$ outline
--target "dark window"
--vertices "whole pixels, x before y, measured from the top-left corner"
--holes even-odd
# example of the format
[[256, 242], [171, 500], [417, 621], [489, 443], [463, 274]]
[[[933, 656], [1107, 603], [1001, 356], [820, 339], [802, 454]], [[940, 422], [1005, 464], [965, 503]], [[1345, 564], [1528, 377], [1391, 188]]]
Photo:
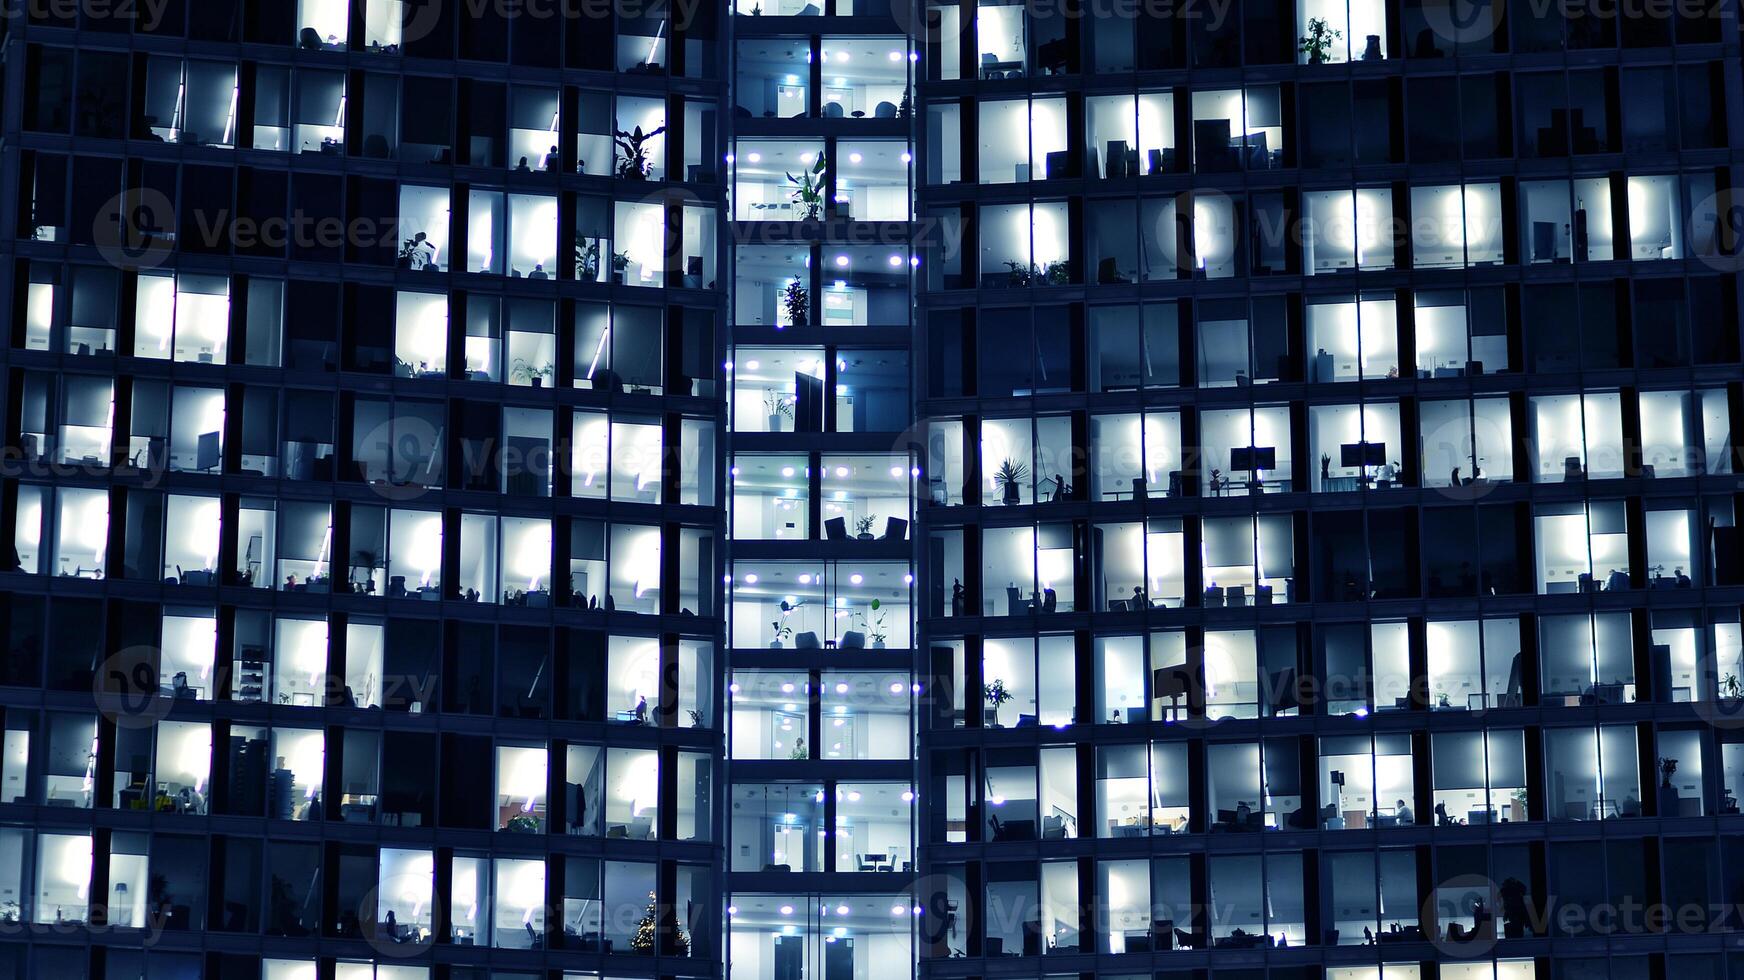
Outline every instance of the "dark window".
[[73, 98], [74, 54], [70, 49], [31, 45], [27, 57], [27, 73], [32, 82], [32, 95], [25, 104], [24, 129], [44, 132], [63, 133], [67, 131]]
[[926, 330], [928, 361], [927, 372], [927, 395], [931, 397], [954, 397], [964, 393], [964, 358], [963, 311], [953, 309], [929, 311], [926, 320]]
[[1410, 79], [1407, 87], [1409, 130], [1409, 152], [1412, 163], [1448, 162], [1457, 159], [1459, 150], [1457, 129], [1449, 125], [1448, 112], [1458, 106], [1458, 84], [1454, 77]]
[[75, 114], [75, 136], [121, 140], [126, 137], [128, 78], [127, 56], [84, 50], [79, 53], [77, 76], [77, 104]]

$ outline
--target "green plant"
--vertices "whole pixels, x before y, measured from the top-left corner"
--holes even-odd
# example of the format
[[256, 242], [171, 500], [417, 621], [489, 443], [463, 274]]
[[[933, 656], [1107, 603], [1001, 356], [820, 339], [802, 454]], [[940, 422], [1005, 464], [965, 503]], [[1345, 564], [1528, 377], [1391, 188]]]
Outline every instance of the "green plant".
[[1740, 683], [1739, 677], [1734, 673], [1727, 673], [1722, 677], [1719, 687], [1721, 697], [1733, 698], [1744, 697], [1744, 684]]
[[781, 619], [772, 621], [772, 629], [775, 642], [779, 643], [783, 642], [792, 637], [793, 631], [790, 627], [785, 625]]
[[552, 378], [554, 371], [553, 366], [548, 362], [537, 366], [533, 365], [523, 358], [516, 358], [511, 366], [510, 377], [511, 383], [531, 385], [536, 377], [542, 381], [548, 381]]
[[1004, 264], [1008, 270], [1008, 285], [1015, 287], [1029, 287], [1037, 275], [1037, 271], [1033, 265], [1029, 265], [1013, 260], [1006, 260]]
[[783, 291], [782, 297], [784, 309], [792, 326], [805, 327], [809, 321], [809, 290], [796, 278], [787, 284]]
[[1045, 282], [1050, 285], [1065, 285], [1070, 283], [1070, 266], [1064, 261], [1057, 261], [1047, 265], [1044, 271]]
[[646, 133], [638, 126], [629, 131], [614, 130], [614, 142], [617, 150], [616, 163], [616, 176], [622, 179], [635, 180], [647, 180], [651, 174], [652, 164], [647, 158], [647, 145], [652, 139], [665, 131], [666, 126], [662, 125]]
[[20, 921], [21, 913], [21, 906], [19, 902], [10, 900], [0, 903], [0, 922], [9, 923], [16, 923]]
[[576, 279], [580, 281], [592, 281], [597, 280], [600, 270], [601, 248], [599, 239], [577, 235], [571, 247]]
[[998, 726], [998, 710], [1004, 704], [1014, 700], [1014, 696], [1006, 687], [1002, 679], [995, 678], [991, 683], [984, 686], [984, 700], [992, 708], [994, 725]]
[[372, 549], [354, 549], [351, 559], [351, 565], [348, 571], [348, 578], [350, 578], [351, 571], [360, 568], [365, 571], [364, 582], [374, 582], [374, 571], [385, 566], [378, 552]]
[[1003, 461], [994, 475], [994, 483], [1008, 500], [1017, 497], [1023, 484], [1027, 481], [1029, 472], [1026, 464], [1009, 459]]
[[767, 415], [772, 417], [778, 415], [793, 420], [794, 402], [792, 397], [773, 390], [765, 391], [763, 400]]
[[821, 217], [824, 201], [824, 173], [827, 165], [824, 156], [820, 153], [811, 167], [801, 171], [798, 176], [790, 172], [786, 173], [786, 179], [796, 188], [790, 193], [793, 203], [800, 205], [803, 210], [803, 220], [816, 220]]
[[866, 516], [857, 519], [855, 522], [856, 533], [859, 535], [870, 535], [874, 522], [874, 517]]
[[874, 598], [869, 605], [869, 614], [859, 614], [860, 624], [874, 644], [882, 644], [888, 637], [888, 632], [885, 626], [886, 612], [881, 609], [881, 600]]
[[1328, 24], [1323, 18], [1310, 18], [1307, 28], [1307, 33], [1299, 39], [1299, 49], [1308, 56], [1310, 64], [1320, 64], [1324, 62], [1332, 47], [1333, 42], [1342, 38], [1342, 33]]
[[540, 831], [539, 819], [531, 815], [522, 813], [511, 817], [506, 824], [506, 829], [511, 832], [524, 833], [536, 833]]

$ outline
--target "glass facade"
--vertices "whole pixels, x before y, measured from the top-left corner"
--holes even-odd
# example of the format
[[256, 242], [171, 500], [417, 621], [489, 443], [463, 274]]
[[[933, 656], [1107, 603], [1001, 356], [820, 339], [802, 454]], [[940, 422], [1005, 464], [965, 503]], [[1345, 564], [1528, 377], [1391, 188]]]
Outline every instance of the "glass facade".
[[1744, 893], [1744, 568], [1738, 234], [1732, 213], [1744, 112], [1736, 5], [1449, 4], [1436, 0], [1257, 0], [1200, 6], [929, 0], [499, 3], [440, 0], [76, 0], [23, 4], [0, 19], [0, 257], [9, 326], [0, 371], [0, 980], [1727, 980]]

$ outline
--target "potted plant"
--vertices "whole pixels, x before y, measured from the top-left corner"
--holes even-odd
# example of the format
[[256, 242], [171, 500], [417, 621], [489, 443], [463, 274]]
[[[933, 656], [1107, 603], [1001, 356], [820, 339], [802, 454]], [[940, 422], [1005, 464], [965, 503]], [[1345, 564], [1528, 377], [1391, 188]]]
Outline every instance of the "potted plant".
[[693, 728], [699, 729], [704, 727], [704, 715], [700, 710], [694, 709], [687, 709], [687, 713], [691, 721]]
[[586, 282], [597, 281], [600, 271], [601, 248], [599, 239], [577, 235], [572, 246], [572, 253], [576, 280]]
[[786, 174], [786, 178], [794, 187], [791, 197], [792, 202], [800, 207], [803, 215], [802, 220], [818, 220], [821, 216], [824, 203], [824, 174], [826, 163], [824, 156], [820, 153], [812, 166], [802, 170], [798, 176], [790, 172]]
[[354, 586], [361, 585], [364, 592], [374, 591], [374, 572], [378, 569], [384, 567], [379, 555], [374, 549], [354, 549], [351, 561], [351, 570], [362, 568], [365, 572], [364, 581], [360, 584], [354, 580], [350, 583]]
[[773, 432], [781, 431], [781, 423], [784, 418], [791, 420], [793, 416], [793, 401], [790, 397], [778, 392], [771, 390], [764, 394], [764, 403], [768, 416], [768, 431]]
[[553, 374], [553, 366], [548, 362], [535, 366], [523, 358], [518, 358], [512, 363], [510, 375], [511, 383], [524, 384], [537, 388], [543, 387], [545, 381], [551, 378]]
[[538, 818], [529, 814], [523, 813], [514, 815], [508, 820], [505, 829], [511, 832], [522, 833], [537, 833], [541, 830]]
[[409, 270], [413, 269], [417, 263], [417, 256], [421, 246], [426, 237], [424, 233], [418, 233], [415, 237], [405, 239], [397, 254], [397, 264], [399, 268]]
[[984, 686], [984, 698], [990, 709], [993, 727], [1001, 727], [998, 716], [999, 708], [1014, 699], [1014, 695], [1008, 691], [1002, 679], [996, 679]]
[[798, 327], [807, 326], [809, 321], [809, 292], [797, 276], [784, 287], [782, 295], [783, 306], [791, 325]]
[[1329, 479], [1329, 470], [1331, 458], [1327, 452], [1320, 455], [1320, 477], [1324, 481]]
[[1510, 877], [1504, 880], [1498, 888], [1503, 922], [1504, 938], [1513, 939], [1524, 938], [1527, 934], [1531, 914], [1526, 902], [1527, 886], [1517, 878]]
[[770, 649], [781, 649], [784, 641], [791, 637], [793, 632], [791, 628], [786, 626], [780, 618], [772, 622], [772, 627], [774, 638], [770, 644]]
[[1324, 18], [1310, 18], [1307, 27], [1307, 33], [1299, 39], [1299, 49], [1308, 56], [1308, 63], [1316, 65], [1325, 63], [1334, 42], [1342, 38], [1341, 31], [1331, 27]]
[[874, 615], [870, 620], [867, 627], [867, 631], [872, 643], [872, 649], [884, 649], [888, 635], [885, 625], [885, 618], [886, 614], [882, 609], [880, 600], [875, 598], [870, 601], [870, 609]]
[[1008, 285], [1014, 287], [1026, 287], [1030, 285], [1035, 275], [1035, 267], [1013, 260], [1006, 260], [1004, 264], [1008, 271]]
[[630, 258], [627, 251], [612, 253], [612, 279], [613, 283], [621, 285], [627, 284], [630, 277], [628, 273], [630, 265]]
[[652, 163], [647, 157], [647, 145], [652, 139], [665, 131], [666, 126], [662, 125], [644, 133], [639, 125], [630, 131], [614, 130], [614, 142], [617, 150], [616, 175], [621, 179], [646, 181], [651, 177]]
[[1728, 672], [1722, 678], [1719, 685], [1720, 696], [1724, 698], [1735, 698], [1744, 697], [1744, 684], [1741, 684], [1737, 674]]
[[1657, 761], [1657, 769], [1660, 775], [1660, 780], [1657, 791], [1659, 817], [1675, 817], [1681, 815], [1681, 803], [1679, 790], [1671, 781], [1678, 768], [1678, 759], [1660, 757]]
[[1028, 470], [1026, 465], [1007, 458], [1002, 463], [994, 476], [995, 485], [1001, 490], [1003, 503], [1008, 506], [1020, 503], [1020, 487], [1028, 479]]
[[871, 529], [874, 523], [874, 519], [869, 516], [864, 516], [856, 520], [855, 524], [858, 540], [865, 541], [873, 540]]
[[1067, 285], [1070, 281], [1070, 268], [1067, 262], [1062, 260], [1051, 263], [1045, 268], [1045, 282], [1050, 285]]
[[16, 901], [9, 900], [0, 903], [0, 923], [14, 924], [20, 921], [21, 913], [21, 904]]

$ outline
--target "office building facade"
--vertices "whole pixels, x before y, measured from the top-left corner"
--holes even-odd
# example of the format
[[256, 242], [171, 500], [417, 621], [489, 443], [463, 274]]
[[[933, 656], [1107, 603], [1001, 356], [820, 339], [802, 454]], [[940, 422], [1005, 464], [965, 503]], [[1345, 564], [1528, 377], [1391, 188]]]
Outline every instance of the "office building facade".
[[0, 586], [0, 976], [109, 980], [881, 980], [900, 977], [1158, 980], [1725, 980], [1735, 962], [1744, 772], [1744, 566], [1734, 422], [1744, 421], [1732, 197], [1743, 102], [1736, 5], [1476, 7], [1425, 0], [1114, 4], [788, 0], [495, 3], [485, 0], [42, 2], [6, 19], [0, 207], [8, 210]]

